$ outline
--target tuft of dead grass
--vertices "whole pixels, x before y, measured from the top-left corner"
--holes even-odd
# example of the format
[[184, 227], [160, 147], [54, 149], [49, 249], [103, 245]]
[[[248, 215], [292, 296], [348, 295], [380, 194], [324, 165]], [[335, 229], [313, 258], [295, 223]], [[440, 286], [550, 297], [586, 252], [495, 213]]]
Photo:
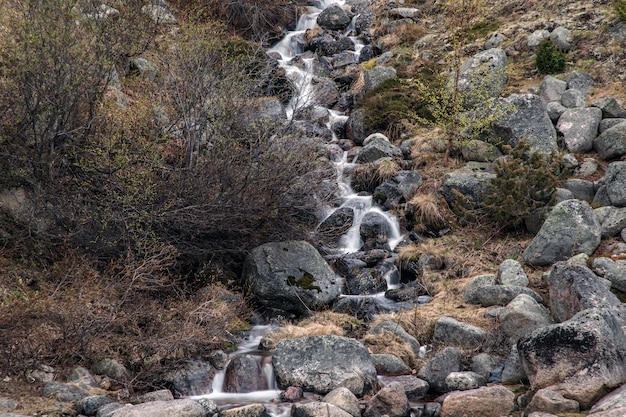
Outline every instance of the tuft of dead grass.
[[415, 354], [407, 342], [390, 332], [385, 330], [384, 330], [379, 333], [373, 334], [366, 334], [362, 341], [371, 353], [378, 354], [393, 354], [399, 358], [408, 366], [412, 369], [418, 370], [423, 364]]
[[437, 229], [443, 226], [447, 223], [445, 218], [442, 212], [445, 210], [440, 202], [440, 198], [433, 193], [421, 193], [416, 195], [409, 201], [407, 209], [412, 213], [416, 223], [414, 227], [416, 230], [421, 231], [429, 229]]

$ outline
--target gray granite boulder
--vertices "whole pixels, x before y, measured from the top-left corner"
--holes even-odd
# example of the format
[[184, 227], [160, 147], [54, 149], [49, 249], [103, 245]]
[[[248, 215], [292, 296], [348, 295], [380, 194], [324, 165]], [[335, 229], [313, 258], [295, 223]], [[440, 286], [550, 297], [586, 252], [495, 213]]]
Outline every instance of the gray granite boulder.
[[524, 293], [539, 302], [543, 301], [541, 296], [532, 290], [526, 287], [510, 285], [491, 285], [487, 284], [464, 293], [464, 301], [469, 304], [479, 305], [483, 307], [498, 306], [506, 305], [519, 295]]
[[550, 32], [550, 39], [555, 45], [559, 49], [565, 51], [569, 51], [572, 46], [572, 35], [570, 30], [562, 26], [558, 26]]
[[375, 367], [378, 375], [394, 376], [401, 375], [407, 375], [411, 374], [411, 370], [401, 359], [396, 356], [392, 354], [372, 354], [371, 357]]
[[582, 92], [586, 95], [588, 95], [593, 87], [593, 80], [589, 74], [577, 71], [573, 71], [567, 75], [566, 80], [567, 85], [567, 89], [576, 89]]
[[461, 150], [463, 157], [466, 161], [492, 162], [503, 155], [497, 147], [487, 142], [475, 139], [472, 139], [463, 143]]
[[356, 340], [339, 336], [311, 336], [290, 340], [284, 340], [278, 343], [272, 359], [277, 381], [279, 387], [298, 386], [307, 391], [325, 395], [334, 389], [342, 386], [347, 388], [358, 397], [371, 393], [376, 388], [376, 371], [370, 355], [365, 346]]
[[626, 229], [626, 207], [622, 207], [604, 206], [605, 207], [600, 207], [594, 210], [601, 224], [601, 234], [603, 238], [618, 236], [622, 230]]
[[603, 160], [610, 160], [618, 158], [626, 153], [626, 123], [620, 123], [605, 130], [597, 137], [593, 140], [593, 148]]
[[[598, 402], [593, 405], [590, 410], [590, 414], [594, 414], [615, 409], [623, 408], [623, 411], [626, 412], [626, 385], [622, 385], [621, 387], [613, 391], [601, 398]], [[626, 415], [625, 413], [621, 415]]]
[[260, 403], [255, 403], [253, 404], [249, 404], [232, 408], [224, 409], [219, 412], [219, 417], [271, 417], [264, 405]]
[[187, 361], [178, 369], [164, 375], [163, 380], [166, 384], [168, 388], [177, 398], [195, 395], [199, 395], [212, 392], [212, 381], [216, 371], [214, 367], [208, 362], [201, 360], [192, 359]]
[[571, 178], [565, 181], [565, 188], [571, 192], [574, 197], [573, 198], [590, 202], [593, 201], [595, 194], [595, 187], [593, 182], [586, 180], [578, 178]]
[[607, 196], [612, 206], [621, 207], [626, 207], [626, 161], [618, 161], [609, 164], [606, 169], [606, 174], [604, 180], [604, 186], [606, 190]]
[[260, 363], [251, 355], [240, 355], [231, 360], [225, 370], [224, 383], [224, 392], [237, 393], [246, 393], [268, 389], [267, 381], [262, 371]]
[[445, 382], [446, 385], [450, 391], [462, 391], [474, 389], [487, 385], [487, 381], [483, 376], [471, 371], [467, 371], [463, 372], [452, 372], [446, 377]]
[[519, 353], [517, 344], [513, 345], [509, 354], [506, 358], [504, 363], [504, 367], [502, 372], [501, 383], [509, 385], [513, 385], [525, 383], [529, 380], [522, 365]]
[[496, 417], [507, 416], [515, 409], [515, 393], [502, 386], [496, 385], [488, 387], [482, 387], [472, 390], [452, 392], [444, 398], [441, 413], [441, 417], [454, 417], [458, 416], [477, 417]]
[[445, 199], [453, 208], [458, 205], [467, 208], [477, 207], [483, 199], [483, 195], [492, 179], [496, 177], [494, 173], [483, 171], [463, 168], [452, 172], [446, 173], [444, 179], [443, 189], [442, 191]]
[[523, 252], [523, 259], [528, 265], [545, 266], [568, 258], [579, 253], [592, 254], [600, 244], [601, 238], [600, 224], [589, 203], [579, 200], [566, 200], [556, 205], [549, 213], [540, 230]]
[[571, 109], [578, 108], [582, 108], [586, 106], [586, 94], [576, 89], [567, 89], [563, 94], [561, 98], [561, 104], [566, 108]]
[[581, 312], [565, 322], [541, 328], [517, 343], [522, 364], [530, 381], [531, 389], [536, 390], [548, 387], [569, 399], [578, 401], [582, 409], [587, 409], [610, 390], [618, 387], [626, 382], [626, 337], [614, 314], [608, 309], [589, 309]]
[[618, 101], [612, 96], [606, 96], [595, 100], [591, 105], [598, 108], [602, 111], [603, 118], [626, 118], [626, 111]]
[[545, 105], [540, 97], [530, 94], [520, 95], [515, 94], [503, 99], [503, 106], [512, 109], [493, 124], [493, 133], [498, 137], [511, 146], [515, 147], [521, 140], [525, 140], [530, 146], [531, 150], [544, 154], [548, 154], [557, 149], [556, 131], [548, 114]]
[[350, 414], [339, 407], [330, 403], [324, 402], [310, 402], [306, 403], [297, 403], [292, 406], [290, 417], [348, 417], [352, 415]]
[[404, 375], [400, 376], [389, 377], [384, 379], [385, 382], [396, 382], [402, 385], [406, 395], [409, 400], [415, 400], [423, 398], [428, 392], [430, 387], [428, 383], [424, 380], [412, 375]]
[[517, 260], [511, 259], [506, 259], [498, 266], [498, 270], [496, 276], [496, 284], [505, 285], [528, 286], [529, 280], [521, 264]]
[[324, 29], [335, 30], [342, 30], [346, 28], [350, 23], [351, 19], [343, 9], [337, 4], [333, 4], [323, 9], [317, 18], [317, 24]]
[[602, 119], [602, 110], [593, 107], [587, 108], [579, 108], [569, 109], [564, 112], [559, 119], [556, 128], [563, 136], [563, 140], [569, 152], [576, 153], [582, 153], [589, 152], [593, 147], [593, 141], [597, 134], [599, 124]]
[[384, 81], [395, 78], [397, 74], [395, 69], [390, 66], [377, 66], [364, 72], [364, 82], [365, 92], [370, 91], [381, 85]]
[[262, 245], [253, 249], [248, 256], [244, 264], [243, 278], [250, 291], [252, 298], [258, 305], [281, 310], [298, 315], [304, 315], [313, 310], [326, 308], [336, 300], [341, 292], [341, 281], [315, 248], [306, 241], [292, 241], [290, 242], [273, 242]]
[[498, 316], [500, 327], [508, 339], [509, 344], [514, 344], [522, 337], [526, 336], [536, 329], [552, 324], [549, 312], [546, 308], [531, 297], [525, 294], [520, 294], [515, 298], [502, 310]]
[[112, 413], [110, 417], [209, 417], [203, 406], [196, 401], [189, 399], [177, 399], [179, 400], [161, 401], [155, 401], [134, 405], [129, 405], [119, 408]]
[[[507, 72], [507, 56], [503, 49], [493, 48], [478, 53], [463, 63], [459, 69], [458, 88], [460, 94], [462, 106], [466, 109], [470, 109], [487, 100], [493, 98], [498, 98], [508, 79]], [[455, 74], [452, 73], [448, 81], [448, 89], [453, 90]]]
[[379, 133], [376, 133], [369, 136], [363, 141], [364, 145], [360, 151], [358, 157], [358, 161], [362, 163], [373, 162], [382, 158], [391, 157], [395, 157], [402, 158], [402, 150], [396, 146], [390, 143], [389, 139], [385, 136]]
[[432, 391], [439, 393], [443, 393], [449, 391], [445, 381], [446, 377], [452, 372], [459, 372], [461, 368], [460, 357], [459, 351], [455, 348], [451, 347], [446, 347], [443, 351], [434, 354], [422, 368], [418, 372], [418, 377], [427, 381]]
[[348, 389], [344, 387], [338, 387], [327, 394], [323, 397], [321, 401], [332, 404], [340, 408], [348, 413], [354, 417], [361, 417], [361, 412], [359, 406], [359, 402], [356, 396]]
[[411, 411], [408, 399], [402, 384], [398, 382], [392, 382], [384, 387], [370, 399], [364, 412], [362, 417], [380, 417], [384, 416], [393, 417], [408, 417]]
[[566, 413], [578, 413], [580, 407], [577, 401], [565, 398], [559, 393], [548, 388], [544, 388], [537, 391], [533, 396], [525, 411], [527, 413], [538, 412], [536, 411], [552, 413], [559, 415]]
[[481, 328], [476, 326], [461, 322], [451, 317], [442, 316], [435, 323], [433, 338], [433, 343], [445, 346], [455, 346], [464, 349], [470, 350], [479, 349], [487, 337], [488, 332]]
[[615, 261], [607, 257], [595, 257], [591, 264], [591, 268], [595, 274], [611, 282], [611, 287], [622, 292], [626, 292], [626, 260], [617, 260]]
[[581, 311], [591, 308], [613, 308], [621, 306], [621, 302], [589, 268], [582, 264], [566, 262], [558, 262], [552, 267], [549, 277], [550, 310], [555, 321], [560, 322], [566, 321]]
[[567, 86], [566, 82], [558, 79], [552, 76], [547, 75], [542, 81], [539, 88], [539, 95], [546, 104], [552, 102], [561, 102], [561, 97], [566, 90]]

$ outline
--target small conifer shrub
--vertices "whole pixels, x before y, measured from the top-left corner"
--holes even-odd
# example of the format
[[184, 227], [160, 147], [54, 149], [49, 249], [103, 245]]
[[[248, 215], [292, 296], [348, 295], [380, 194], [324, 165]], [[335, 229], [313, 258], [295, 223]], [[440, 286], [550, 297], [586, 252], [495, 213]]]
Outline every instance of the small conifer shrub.
[[549, 39], [545, 39], [538, 45], [536, 56], [536, 65], [539, 72], [543, 74], [551, 74], [563, 72], [565, 68], [566, 58], [566, 52], [559, 50]]
[[494, 166], [496, 177], [492, 180], [485, 193], [481, 208], [488, 220], [500, 228], [518, 230], [523, 229], [525, 220], [539, 211], [543, 208], [554, 204], [556, 188], [566, 175], [561, 163], [561, 158], [551, 155], [543, 155], [537, 152], [531, 152], [530, 147], [526, 142], [522, 141], [504, 158], [498, 161]]
[[613, 6], [619, 18], [622, 22], [626, 22], [626, 0], [613, 0]]

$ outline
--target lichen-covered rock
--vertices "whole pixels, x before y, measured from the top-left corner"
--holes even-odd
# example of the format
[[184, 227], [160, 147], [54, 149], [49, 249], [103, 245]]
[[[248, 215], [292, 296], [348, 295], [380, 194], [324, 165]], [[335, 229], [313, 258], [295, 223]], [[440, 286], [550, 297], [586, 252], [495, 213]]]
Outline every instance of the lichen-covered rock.
[[432, 391], [439, 393], [443, 393], [448, 391], [448, 388], [445, 382], [446, 377], [452, 372], [456, 372], [460, 371], [460, 356], [459, 352], [456, 348], [446, 347], [444, 350], [433, 355], [430, 359], [418, 372], [418, 377], [427, 381]]
[[293, 386], [300, 386], [306, 391], [322, 394], [326, 394], [334, 389], [342, 386], [347, 388], [358, 397], [371, 393], [376, 385], [376, 371], [370, 355], [365, 346], [356, 340], [339, 336], [311, 336], [290, 340], [284, 340], [278, 343], [272, 359], [278, 385], [282, 387]]
[[442, 316], [435, 323], [433, 338], [434, 343], [437, 343], [443, 346], [456, 346], [464, 349], [471, 350], [480, 348], [487, 337], [488, 332], [481, 328], [476, 326], [461, 322], [451, 317]]
[[609, 160], [618, 158], [626, 153], [626, 123], [619, 123], [605, 130], [597, 137], [593, 141], [593, 148], [603, 160]]
[[387, 137], [378, 133], [369, 136], [364, 139], [364, 147], [359, 151], [358, 161], [362, 163], [373, 162], [382, 158], [391, 157], [402, 157], [402, 153], [401, 149], [391, 143]]
[[612, 206], [621, 207], [626, 207], [626, 161], [619, 161], [611, 163], [607, 166], [604, 181], [607, 196]]
[[496, 283], [503, 285], [528, 286], [529, 282], [527, 275], [523, 269], [522, 265], [517, 261], [513, 259], [506, 259], [498, 266], [498, 270], [496, 276]]
[[520, 294], [509, 303], [498, 315], [498, 319], [500, 323], [501, 329], [507, 337], [510, 344], [514, 344], [522, 337], [526, 336], [536, 329], [552, 324], [548, 310], [531, 297], [525, 294]]
[[452, 372], [445, 378], [445, 383], [450, 391], [459, 391], [470, 390], [478, 388], [487, 384], [486, 380], [483, 376], [471, 371], [464, 372]]
[[592, 254], [600, 244], [601, 238], [600, 224], [589, 203], [579, 200], [566, 200], [556, 205], [549, 213], [542, 227], [523, 253], [523, 260], [530, 265], [545, 266], [567, 259], [578, 253]]
[[607, 257], [598, 257], [593, 259], [591, 266], [592, 269], [595, 274], [610, 281], [612, 288], [626, 293], [626, 260], [619, 260], [615, 261]]
[[588, 309], [579, 313], [566, 322], [541, 328], [517, 342], [522, 365], [528, 377], [533, 391], [548, 387], [569, 399], [577, 401], [583, 409], [587, 409], [606, 393], [626, 382], [626, 337], [614, 314], [609, 309]]
[[593, 147], [593, 141], [597, 134], [599, 124], [602, 119], [602, 110], [593, 107], [587, 108], [572, 108], [565, 111], [559, 119], [556, 127], [559, 132], [563, 134], [563, 140], [568, 150], [573, 153], [580, 153], [589, 152]]
[[265, 244], [253, 249], [245, 261], [244, 267], [243, 278], [248, 286], [253, 300], [260, 306], [281, 310], [298, 315], [308, 314], [310, 310], [327, 308], [337, 299], [341, 292], [341, 283], [334, 272], [314, 247], [307, 242], [301, 241], [273, 242]]
[[550, 309], [555, 321], [560, 322], [568, 320], [581, 311], [591, 308], [613, 308], [622, 305], [619, 300], [587, 266], [576, 263], [560, 262], [553, 266], [549, 276]]
[[[507, 81], [507, 57], [505, 51], [499, 48], [493, 48], [478, 53], [463, 63], [459, 69], [458, 84], [458, 89], [460, 94], [462, 105], [465, 109], [470, 109], [489, 99], [498, 97]], [[451, 74], [447, 84], [449, 89], [454, 88], [454, 81], [455, 75]]]
[[510, 414], [513, 410], [515, 406], [515, 394], [503, 386], [482, 387], [477, 389], [464, 391], [456, 391], [451, 393], [445, 397], [442, 406], [441, 417], [499, 417]]
[[350, 23], [351, 19], [343, 9], [337, 4], [333, 4], [323, 9], [317, 18], [317, 22], [319, 26], [325, 29], [334, 30], [342, 30], [346, 28]]

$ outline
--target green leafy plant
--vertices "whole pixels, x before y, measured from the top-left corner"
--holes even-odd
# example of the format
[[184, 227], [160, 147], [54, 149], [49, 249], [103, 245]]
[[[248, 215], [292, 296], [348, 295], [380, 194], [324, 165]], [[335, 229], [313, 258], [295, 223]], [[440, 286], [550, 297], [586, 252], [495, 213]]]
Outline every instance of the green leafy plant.
[[564, 51], [560, 51], [550, 40], [544, 39], [538, 46], [535, 60], [538, 71], [543, 74], [550, 74], [564, 72], [566, 61], [566, 54]]
[[492, 180], [485, 193], [481, 206], [487, 218], [498, 227], [505, 229], [522, 229], [526, 219], [536, 214], [543, 208], [554, 204], [556, 187], [564, 178], [566, 173], [562, 166], [560, 158], [553, 154], [548, 156], [536, 152], [530, 153], [530, 146], [523, 140], [503, 159], [499, 160], [494, 166], [496, 177]]

